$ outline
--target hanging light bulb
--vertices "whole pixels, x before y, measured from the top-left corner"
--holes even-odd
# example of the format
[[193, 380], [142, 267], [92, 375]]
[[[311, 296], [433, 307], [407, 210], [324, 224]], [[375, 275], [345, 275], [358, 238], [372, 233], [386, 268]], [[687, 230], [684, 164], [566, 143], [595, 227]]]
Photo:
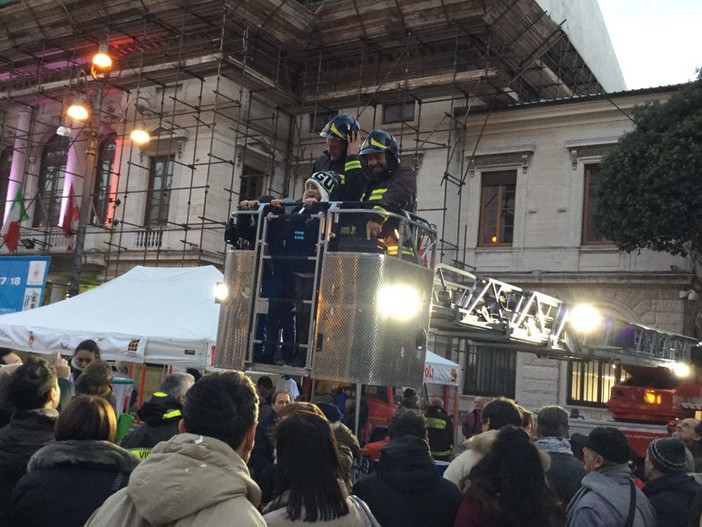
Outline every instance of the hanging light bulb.
[[139, 145], [143, 145], [148, 143], [151, 139], [150, 134], [146, 131], [143, 123], [139, 123], [135, 129], [130, 133], [130, 138], [135, 144]]
[[90, 114], [88, 106], [84, 99], [82, 95], [77, 95], [74, 100], [74, 101], [68, 108], [66, 112], [67, 116], [74, 120], [79, 121], [85, 121], [89, 119]]
[[111, 57], [109, 54], [109, 48], [107, 43], [103, 41], [100, 43], [98, 51], [92, 58], [92, 64], [91, 73], [94, 78], [101, 78], [112, 69], [113, 62]]

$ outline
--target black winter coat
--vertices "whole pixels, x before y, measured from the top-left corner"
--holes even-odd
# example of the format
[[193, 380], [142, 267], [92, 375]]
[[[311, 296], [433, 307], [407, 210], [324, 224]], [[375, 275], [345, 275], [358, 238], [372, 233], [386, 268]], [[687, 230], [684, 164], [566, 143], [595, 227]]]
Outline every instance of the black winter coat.
[[50, 444], [38, 451], [30, 460], [27, 474], [20, 479], [13, 493], [9, 524], [18, 527], [82, 527], [96, 509], [100, 507], [109, 496], [127, 485], [131, 473], [140, 461], [123, 448], [106, 441], [80, 440], [69, 440]]
[[157, 392], [149, 402], [143, 404], [137, 415], [144, 422], [124, 437], [120, 443], [122, 447], [129, 449], [150, 449], [160, 442], [169, 440], [179, 433], [178, 424], [182, 417], [182, 407], [173, 396], [159, 396]]
[[571, 454], [555, 452], [547, 452], [551, 460], [551, 465], [546, 473], [546, 477], [549, 487], [561, 502], [564, 508], [566, 507], [575, 494], [580, 488], [582, 479], [587, 473], [583, 464]]
[[[54, 426], [59, 414], [56, 410], [43, 408], [39, 409], [14, 412], [9, 424], [0, 429], [0, 520], [8, 509], [14, 486], [17, 482], [27, 471], [27, 464], [34, 453], [46, 445], [54, 441]], [[0, 525], [5, 525], [5, 522], [0, 521]]]
[[692, 477], [684, 473], [667, 474], [648, 481], [643, 490], [657, 514], [658, 519], [657, 527], [687, 527], [692, 506], [697, 494], [702, 488]]
[[452, 527], [462, 496], [455, 484], [439, 476], [433, 460], [430, 455], [427, 442], [420, 438], [411, 436], [393, 439], [380, 450], [380, 460], [376, 472], [357, 482], [352, 492], [365, 501], [380, 524], [384, 527]]

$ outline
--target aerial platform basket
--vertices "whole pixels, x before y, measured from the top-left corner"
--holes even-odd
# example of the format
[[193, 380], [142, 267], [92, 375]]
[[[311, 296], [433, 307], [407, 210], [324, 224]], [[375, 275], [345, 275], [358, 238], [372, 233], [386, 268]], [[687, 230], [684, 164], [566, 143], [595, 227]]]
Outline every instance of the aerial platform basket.
[[[222, 303], [214, 366], [222, 368], [252, 369], [276, 373], [308, 375], [316, 379], [380, 385], [420, 385], [422, 380], [434, 276], [432, 268], [436, 238], [436, 227], [420, 218], [404, 211], [388, 211], [386, 221], [395, 227], [385, 240], [365, 240], [365, 222], [374, 213], [358, 204], [331, 203], [315, 215], [297, 215], [289, 210], [285, 214], [262, 205], [255, 211], [237, 211], [234, 220], [241, 228], [230, 237], [230, 242], [236, 241], [226, 254], [225, 277], [230, 293], [227, 301]], [[314, 294], [308, 299], [297, 298], [297, 304], [307, 303], [310, 315], [306, 343], [298, 346], [307, 353], [303, 363], [279, 365], [259, 361], [261, 346], [270, 345], [270, 336], [261, 337], [261, 319], [272, 311], [272, 302], [292, 300], [265, 298], [266, 280], [270, 281], [271, 268], [280, 270], [295, 269], [313, 283]], [[281, 331], [283, 336], [276, 335], [276, 349], [295, 344], [285, 341], [285, 331]]]

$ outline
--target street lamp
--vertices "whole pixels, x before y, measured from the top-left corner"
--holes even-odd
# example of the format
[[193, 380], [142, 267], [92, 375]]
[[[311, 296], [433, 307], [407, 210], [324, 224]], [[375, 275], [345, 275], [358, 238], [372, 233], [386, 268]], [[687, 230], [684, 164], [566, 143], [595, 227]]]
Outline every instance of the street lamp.
[[108, 53], [107, 43], [103, 42], [92, 60], [91, 75], [98, 84], [91, 103], [91, 112], [82, 95], [77, 96], [73, 103], [67, 110], [67, 115], [76, 121], [86, 121], [86, 135], [87, 141], [85, 174], [82, 187], [79, 221], [76, 235], [68, 296], [73, 297], [79, 293], [81, 269], [84, 252], [85, 237], [90, 217], [90, 199], [95, 178], [96, 168], [96, 158], [99, 122], [98, 122], [102, 104], [104, 79], [109, 73], [112, 67], [112, 60]]
[[[78, 94], [66, 111], [66, 115], [75, 121], [86, 122], [84, 132], [87, 138], [86, 153], [86, 166], [81, 197], [80, 215], [76, 235], [68, 296], [73, 297], [79, 293], [80, 279], [86, 232], [90, 217], [90, 204], [96, 173], [96, 156], [98, 145], [99, 118], [103, 97], [104, 80], [110, 72], [113, 64], [112, 59], [109, 54], [109, 48], [106, 42], [101, 42], [98, 51], [93, 57], [91, 63], [91, 76], [96, 83], [96, 89], [91, 92], [88, 99], [82, 94]], [[150, 141], [150, 136], [141, 119], [130, 134], [130, 139], [136, 144], [140, 146], [144, 145]], [[148, 101], [142, 97], [136, 97], [129, 102], [134, 102], [136, 108], [135, 112], [143, 116], [145, 110], [148, 105]], [[57, 130], [58, 135], [71, 136], [71, 129], [63, 124]], [[145, 104], [140, 105], [138, 100], [142, 100]], [[85, 73], [81, 72], [82, 77], [86, 77]]]

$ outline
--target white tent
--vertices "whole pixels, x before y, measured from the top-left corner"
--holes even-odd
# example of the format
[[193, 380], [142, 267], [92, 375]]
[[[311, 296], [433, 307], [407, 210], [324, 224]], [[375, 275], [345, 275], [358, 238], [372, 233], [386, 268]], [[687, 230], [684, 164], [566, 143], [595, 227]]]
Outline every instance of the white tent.
[[428, 350], [426, 354], [424, 372], [424, 383], [429, 384], [438, 384], [448, 386], [459, 387], [459, 376], [460, 366], [456, 363], [438, 355]]
[[104, 359], [165, 364], [205, 366], [208, 348], [215, 345], [220, 306], [214, 302], [213, 290], [216, 283], [222, 280], [222, 273], [212, 266], [189, 268], [149, 268], [140, 266], [96, 288], [69, 299], [39, 308], [0, 316], [0, 346], [38, 353], [60, 352], [65, 355], [71, 353], [82, 340], [93, 339], [98, 343]]

